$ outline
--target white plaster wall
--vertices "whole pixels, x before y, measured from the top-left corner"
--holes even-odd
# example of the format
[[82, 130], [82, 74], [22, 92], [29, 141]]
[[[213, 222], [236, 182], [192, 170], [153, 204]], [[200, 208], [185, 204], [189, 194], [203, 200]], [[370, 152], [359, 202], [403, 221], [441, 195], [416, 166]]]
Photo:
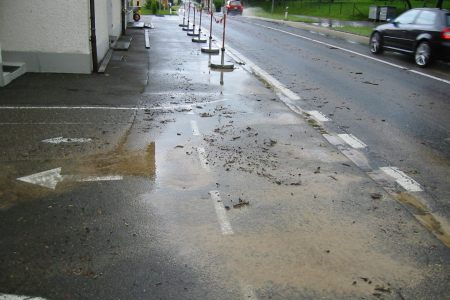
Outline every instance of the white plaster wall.
[[107, 52], [109, 48], [109, 38], [108, 5], [108, 0], [95, 0], [95, 12], [96, 30], [97, 50], [98, 62], [101, 62]]
[[90, 53], [89, 32], [89, 9], [88, 0], [0, 0], [0, 41], [4, 51], [38, 52], [59, 53], [81, 53], [86, 54]]
[[118, 36], [117, 37], [121, 35], [122, 26], [121, 21], [122, 23], [121, 14], [122, 4], [123, 0], [112, 0], [112, 18], [111, 31], [111, 35], [116, 36]]

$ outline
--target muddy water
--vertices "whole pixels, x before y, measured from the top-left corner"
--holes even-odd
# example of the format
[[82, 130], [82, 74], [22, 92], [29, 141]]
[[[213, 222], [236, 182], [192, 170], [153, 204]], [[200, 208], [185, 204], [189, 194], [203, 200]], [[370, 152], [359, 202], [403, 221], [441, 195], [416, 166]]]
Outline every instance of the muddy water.
[[[153, 180], [156, 174], [155, 151], [155, 143], [153, 142], [147, 145], [144, 149], [132, 150], [127, 149], [126, 144], [130, 132], [128, 130], [120, 139], [116, 147], [112, 150], [91, 155], [82, 156], [77, 159], [65, 160], [46, 161], [45, 166], [61, 167], [61, 175], [90, 176], [111, 176], [115, 175], [143, 177]], [[54, 190], [39, 186], [17, 181], [15, 177], [18, 172], [14, 166], [6, 167], [6, 173], [0, 174], [0, 209], [4, 210], [20, 202], [25, 202], [43, 198], [52, 194], [60, 194], [65, 193], [73, 189], [79, 183], [66, 179], [58, 184]], [[37, 169], [35, 173], [43, 171]]]
[[420, 200], [413, 196], [409, 194], [405, 193], [401, 193], [396, 196], [397, 200], [404, 204], [413, 209], [413, 214], [416, 219], [425, 227], [431, 232], [448, 247], [450, 248], [450, 235], [448, 229], [444, 228], [442, 224], [438, 219], [438, 217], [431, 213], [427, 207]]

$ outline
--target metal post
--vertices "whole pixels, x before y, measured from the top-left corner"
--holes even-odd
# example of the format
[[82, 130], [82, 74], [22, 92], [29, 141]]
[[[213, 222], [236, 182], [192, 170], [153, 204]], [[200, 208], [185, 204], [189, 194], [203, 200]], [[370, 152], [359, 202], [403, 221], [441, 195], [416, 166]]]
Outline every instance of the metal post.
[[201, 43], [205, 43], [208, 41], [205, 39], [201, 39], [201, 30], [202, 18], [203, 4], [201, 4], [200, 9], [200, 17], [198, 33], [198, 37], [197, 39], [193, 38], [192, 41], [193, 42]]
[[284, 20], [287, 20], [288, 18], [288, 6], [286, 6]]
[[185, 22], [186, 8], [186, 4], [187, 3], [183, 2], [183, 23], [178, 25], [181, 27], [186, 27]]
[[196, 8], [194, 3], [193, 10], [194, 15], [193, 18], [193, 33], [195, 33], [195, 27], [196, 13]]
[[210, 5], [210, 20], [209, 37], [209, 46], [201, 49], [201, 52], [206, 53], [213, 54], [217, 54], [221, 51], [220, 50], [216, 48], [212, 48], [212, 28], [213, 16], [213, 12]]
[[181, 30], [186, 31], [193, 31], [191, 30], [193, 29], [189, 28], [190, 24], [190, 13], [191, 7], [191, 3], [189, 0], [188, 11], [188, 18], [186, 27]]
[[189, 31], [192, 31], [186, 34], [189, 36], [197, 36], [199, 35], [195, 33], [196, 21], [195, 23], [196, 19], [196, 8], [194, 4], [193, 6], [194, 15], [193, 24], [193, 28]]
[[228, 15], [224, 14], [223, 25], [223, 34], [222, 45], [221, 52], [222, 56], [221, 57], [221, 65], [224, 65], [224, 61], [225, 47], [225, 36], [226, 20], [226, 16]]
[[225, 35], [226, 25], [226, 19], [227, 15], [225, 14], [224, 13], [223, 20], [223, 33], [222, 44], [221, 53], [222, 51], [221, 59], [221, 63], [220, 65], [211, 63], [210, 66], [211, 68], [215, 69], [224, 70], [228, 70], [232, 71], [234, 69], [234, 65], [233, 64], [229, 64], [225, 65], [224, 57], [225, 53], [225, 39], [226, 33]]

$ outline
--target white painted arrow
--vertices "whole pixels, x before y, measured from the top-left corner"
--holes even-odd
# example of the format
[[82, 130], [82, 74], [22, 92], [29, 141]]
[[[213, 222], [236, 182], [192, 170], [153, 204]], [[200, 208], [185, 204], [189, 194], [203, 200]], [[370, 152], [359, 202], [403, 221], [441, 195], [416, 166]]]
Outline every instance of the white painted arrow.
[[52, 189], [56, 188], [57, 184], [65, 180], [71, 180], [79, 182], [105, 181], [113, 181], [122, 180], [123, 176], [118, 175], [110, 176], [93, 176], [71, 175], [61, 175], [61, 168], [56, 168], [49, 170], [33, 174], [28, 176], [17, 178], [17, 180], [41, 186], [47, 188]]
[[33, 174], [28, 176], [17, 178], [17, 180], [33, 184], [52, 189], [55, 189], [56, 185], [60, 182], [64, 180], [64, 177], [60, 175], [61, 169], [62, 168], [57, 168], [38, 173]]
[[64, 143], [85, 143], [90, 142], [93, 140], [90, 138], [68, 138], [60, 137], [56, 137], [54, 138], [53, 138], [42, 140], [42, 142], [47, 143], [55, 144]]

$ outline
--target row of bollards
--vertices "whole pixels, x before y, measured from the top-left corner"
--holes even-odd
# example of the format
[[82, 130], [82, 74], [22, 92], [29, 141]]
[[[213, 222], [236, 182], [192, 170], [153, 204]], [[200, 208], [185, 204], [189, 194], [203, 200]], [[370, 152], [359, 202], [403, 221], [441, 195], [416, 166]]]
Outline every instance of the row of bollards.
[[[219, 54], [221, 51], [221, 59], [220, 64], [211, 63], [209, 64], [210, 68], [214, 69], [229, 70], [234, 70], [234, 64], [225, 64], [224, 58], [225, 56], [225, 42], [226, 20], [226, 12], [220, 17], [218, 19], [214, 17], [214, 14], [211, 8], [210, 1], [208, 1], [208, 8], [207, 10], [210, 15], [209, 41], [208, 47], [202, 47], [200, 52], [211, 54]], [[202, 39], [202, 35], [201, 30], [202, 23], [203, 3], [198, 9], [190, 0], [188, 3], [184, 2], [183, 5], [183, 23], [179, 25], [183, 31], [188, 31], [187, 35], [194, 37], [191, 42], [201, 43], [205, 43], [208, 41], [206, 39]], [[218, 23], [223, 23], [222, 46], [220, 50], [212, 47], [212, 30], [213, 18]], [[197, 34], [195, 29], [196, 27], [196, 12], [197, 8], [199, 11], [199, 24]], [[191, 7], [193, 11], [193, 24], [191, 29], [190, 23]], [[187, 7], [187, 24], [186, 21], [186, 5]]]

